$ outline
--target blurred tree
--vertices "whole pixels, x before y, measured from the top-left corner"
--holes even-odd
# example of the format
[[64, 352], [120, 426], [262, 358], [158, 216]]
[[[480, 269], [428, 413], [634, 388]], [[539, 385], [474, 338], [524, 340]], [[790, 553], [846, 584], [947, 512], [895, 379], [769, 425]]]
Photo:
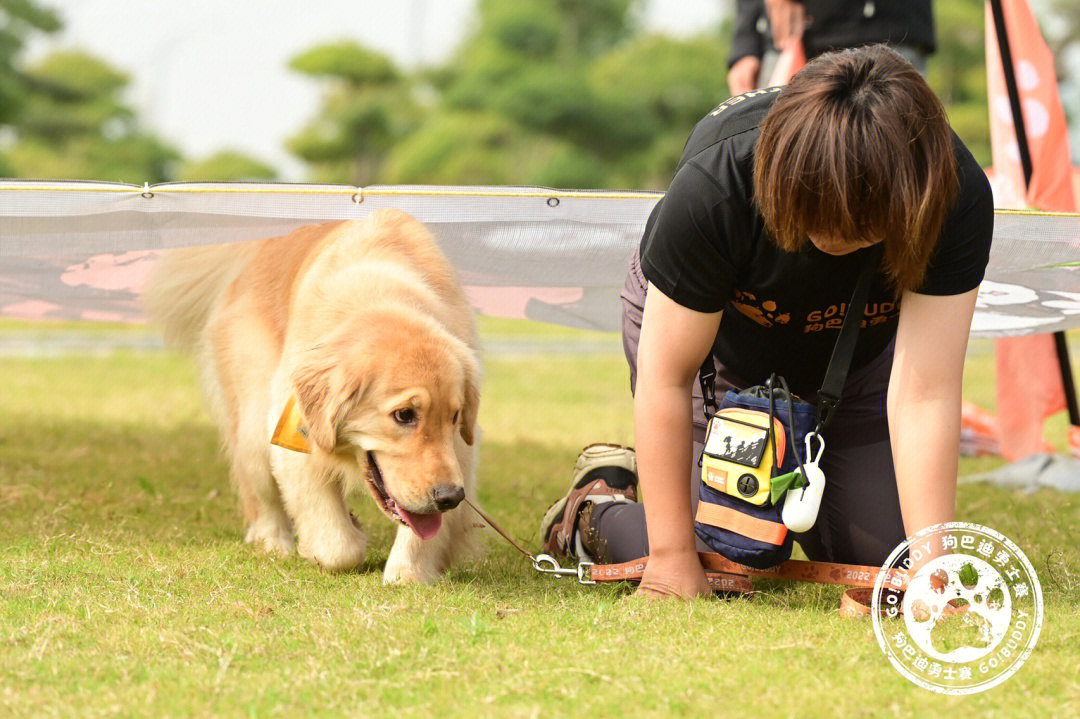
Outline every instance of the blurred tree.
[[[61, 28], [59, 17], [51, 10], [43, 7], [31, 0], [0, 0], [0, 127], [7, 128], [7, 134], [11, 135], [11, 126], [33, 90], [17, 63], [17, 58], [29, 37], [35, 33], [53, 33]], [[10, 176], [15, 172], [0, 150], [0, 174]]]
[[1073, 0], [1032, 0], [1031, 7], [1039, 22], [1043, 35], [1055, 59], [1059, 83], [1070, 83], [1080, 80], [1080, 68], [1068, 61], [1071, 54], [1075, 54], [1080, 46], [1080, 4]]
[[[564, 22], [567, 49], [575, 54], [591, 57], [601, 54], [629, 36], [634, 29], [629, 11], [634, 8], [635, 0], [591, 0], [585, 3], [578, 0], [557, 0], [553, 3], [544, 3], [544, 9]], [[487, 0], [491, 4], [499, 4], [499, 0]]]
[[0, 175], [56, 179], [89, 179], [130, 183], [159, 182], [180, 177], [187, 180], [211, 181], [232, 180], [275, 180], [275, 169], [241, 154], [225, 151], [203, 160], [178, 166], [179, 153], [166, 143], [139, 128], [135, 112], [121, 100], [130, 82], [127, 76], [96, 57], [80, 51], [56, 51], [28, 67], [19, 55], [33, 33], [54, 33], [62, 27], [57, 14], [32, 0], [0, 0]]
[[325, 84], [322, 111], [311, 123], [288, 141], [289, 150], [313, 167], [313, 179], [319, 182], [365, 184], [377, 181], [382, 164], [391, 148], [416, 128], [421, 118], [421, 108], [412, 90], [412, 84], [387, 57], [352, 43], [343, 42], [318, 46], [294, 58], [290, 64], [292, 69], [322, 80]]
[[406, 79], [383, 57], [351, 45], [323, 46], [294, 59], [292, 67], [327, 82], [323, 106], [313, 123], [290, 141], [290, 149], [313, 166], [313, 180], [348, 183], [521, 184], [582, 188], [665, 185], [692, 124], [727, 95], [723, 77], [727, 32], [686, 41], [635, 35], [635, 16], [641, 0], [519, 0], [513, 3], [480, 0], [475, 31], [444, 67]]
[[223, 150], [201, 160], [188, 160], [181, 163], [175, 174], [175, 180], [184, 182], [273, 181], [277, 180], [277, 172], [273, 167], [242, 153], [229, 150]]
[[[591, 65], [589, 79], [593, 87], [607, 88], [638, 104], [640, 114], [646, 116], [643, 125], [653, 128], [648, 142], [637, 145], [620, 157], [612, 169], [615, 186], [659, 188], [666, 187], [681, 155], [686, 138], [694, 124], [728, 95], [725, 70], [728, 45], [710, 34], [683, 41], [652, 35], [640, 35], [614, 48]], [[627, 112], [611, 118], [617, 123], [643, 122]], [[723, 29], [719, 35], [726, 38], [731, 33]]]
[[930, 59], [927, 74], [928, 82], [944, 103], [953, 128], [969, 148], [977, 161], [984, 167], [990, 165], [989, 118], [985, 65], [984, 24], [984, 0], [934, 0], [934, 10], [938, 48]]
[[[443, 67], [407, 77], [382, 57], [356, 46], [340, 45], [314, 50], [293, 61], [293, 67], [327, 82], [324, 104], [315, 120], [289, 144], [295, 153], [312, 163], [314, 180], [346, 183], [529, 184], [579, 188], [622, 187], [661, 189], [667, 184], [693, 124], [728, 94], [724, 76], [731, 27], [713, 28], [699, 37], [681, 40], [636, 32], [641, 0], [518, 0], [513, 3], [479, 0], [474, 32]], [[934, 0], [939, 48], [929, 63], [928, 80], [943, 99], [953, 125], [981, 163], [990, 163], [982, 0]]]
[[546, 184], [559, 170], [552, 164], [573, 149], [565, 143], [530, 131], [496, 113], [452, 110], [433, 115], [425, 124], [395, 147], [385, 167], [384, 182], [419, 184]]
[[89, 179], [129, 183], [160, 182], [171, 178], [171, 167], [179, 158], [178, 153], [162, 141], [138, 128], [133, 110], [122, 102], [121, 97], [129, 78], [101, 60], [81, 51], [59, 51], [51, 54], [23, 71], [25, 83], [30, 89], [12, 123], [15, 139], [8, 149], [9, 162], [17, 176], [38, 178]]
[[0, 0], [0, 124], [6, 124], [17, 114], [29, 92], [25, 76], [17, 67], [16, 58], [25, 45], [28, 36], [35, 32], [53, 33], [62, 27], [59, 18], [52, 10], [42, 7], [31, 0]]
[[1040, 23], [1042, 31], [1055, 59], [1055, 68], [1059, 84], [1060, 94], [1071, 132], [1070, 142], [1074, 163], [1080, 164], [1080, 4], [1075, 0], [1038, 0], [1031, 5]]

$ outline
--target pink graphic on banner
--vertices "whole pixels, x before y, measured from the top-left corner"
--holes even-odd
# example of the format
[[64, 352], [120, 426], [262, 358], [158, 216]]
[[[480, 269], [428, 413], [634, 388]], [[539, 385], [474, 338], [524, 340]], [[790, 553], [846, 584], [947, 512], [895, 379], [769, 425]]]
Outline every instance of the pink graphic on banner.
[[92, 256], [85, 262], [68, 267], [61, 277], [62, 282], [70, 286], [78, 286], [83, 285], [102, 290], [125, 290], [138, 294], [142, 292], [148, 280], [158, 253], [153, 251], [132, 251], [120, 255], [108, 254]]
[[580, 301], [584, 296], [584, 288], [576, 287], [510, 287], [466, 286], [465, 293], [471, 305], [484, 315], [517, 319], [527, 319], [526, 308], [531, 299], [553, 305], [563, 305]]
[[63, 309], [61, 306], [54, 303], [38, 300], [31, 300], [22, 302], [5, 305], [0, 310], [0, 316], [17, 319], [30, 320], [38, 320], [45, 319], [52, 313], [57, 312]]

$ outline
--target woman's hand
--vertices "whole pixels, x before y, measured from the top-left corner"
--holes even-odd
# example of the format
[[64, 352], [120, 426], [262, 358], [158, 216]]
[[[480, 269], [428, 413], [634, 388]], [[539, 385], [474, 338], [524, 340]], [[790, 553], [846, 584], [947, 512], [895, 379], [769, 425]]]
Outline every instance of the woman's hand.
[[757, 87], [761, 66], [761, 59], [752, 55], [746, 55], [731, 65], [727, 79], [731, 96], [740, 95], [753, 90]]
[[651, 555], [647, 564], [640, 584], [635, 595], [658, 599], [669, 599], [673, 598], [688, 599], [711, 595], [711, 590], [696, 551], [659, 555]]

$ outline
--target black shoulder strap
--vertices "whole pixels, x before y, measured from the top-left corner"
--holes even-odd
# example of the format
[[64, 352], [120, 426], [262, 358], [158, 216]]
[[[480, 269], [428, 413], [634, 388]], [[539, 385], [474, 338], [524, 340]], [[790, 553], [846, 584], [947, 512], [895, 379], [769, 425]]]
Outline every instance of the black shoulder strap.
[[854, 353], [872, 278], [880, 263], [882, 252], [879, 244], [870, 251], [861, 270], [840, 331], [832, 352], [822, 385], [818, 392], [817, 417], [817, 432], [828, 425], [840, 403], [843, 389]]
[[706, 423], [708, 423], [712, 416], [717, 411], [717, 407], [715, 393], [715, 384], [716, 372], [714, 360], [714, 354], [711, 348], [709, 352], [705, 358], [701, 367], [698, 375], [703, 397], [703, 407]]

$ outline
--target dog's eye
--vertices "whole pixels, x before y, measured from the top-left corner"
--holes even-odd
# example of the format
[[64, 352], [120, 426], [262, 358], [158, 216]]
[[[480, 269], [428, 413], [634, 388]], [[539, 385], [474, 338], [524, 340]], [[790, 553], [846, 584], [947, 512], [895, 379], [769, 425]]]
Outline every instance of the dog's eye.
[[460, 411], [455, 411], [454, 415], [453, 416], [452, 423], [456, 425], [458, 422], [460, 414]]
[[394, 421], [403, 426], [409, 426], [415, 424], [417, 417], [415, 410], [408, 408], [394, 410], [392, 414]]

